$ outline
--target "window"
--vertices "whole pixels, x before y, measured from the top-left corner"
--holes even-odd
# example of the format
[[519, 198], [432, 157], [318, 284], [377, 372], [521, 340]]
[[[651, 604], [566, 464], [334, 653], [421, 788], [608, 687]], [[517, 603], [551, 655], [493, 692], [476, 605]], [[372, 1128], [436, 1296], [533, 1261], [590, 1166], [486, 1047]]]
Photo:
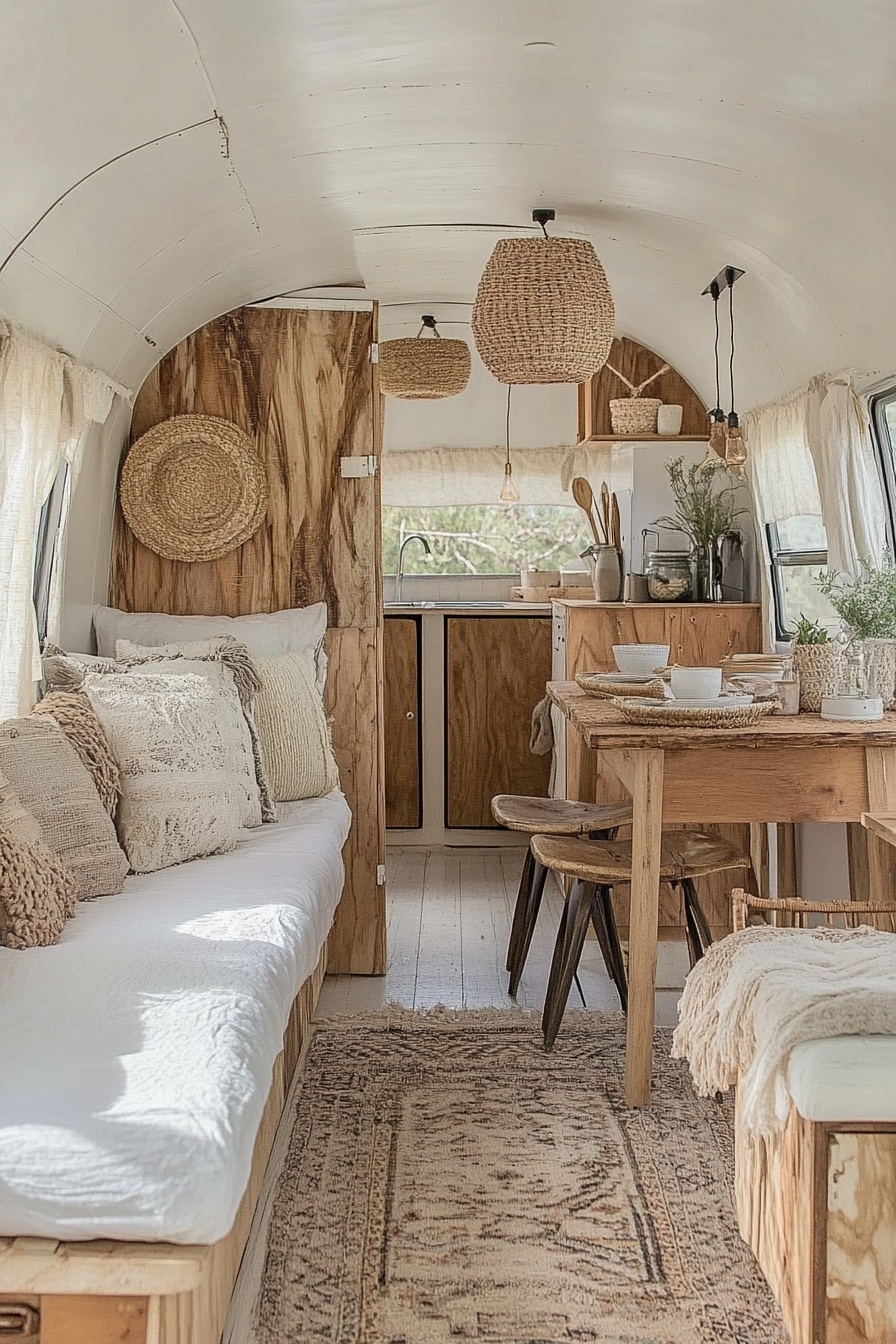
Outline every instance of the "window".
[[766, 528], [771, 565], [772, 589], [775, 613], [776, 634], [782, 639], [793, 633], [800, 618], [804, 616], [810, 621], [820, 623], [833, 632], [839, 625], [839, 618], [827, 599], [818, 589], [815, 582], [819, 574], [827, 565], [827, 542], [821, 517], [815, 516], [799, 516], [768, 524]]
[[896, 387], [885, 391], [871, 399], [869, 408], [874, 437], [882, 473], [886, 505], [889, 542], [891, 553], [896, 554]]
[[557, 569], [577, 558], [593, 540], [587, 532], [581, 511], [575, 507], [490, 504], [429, 507], [384, 506], [383, 511], [383, 571], [390, 574], [396, 573], [400, 546], [405, 537], [418, 531], [426, 536], [433, 553], [431, 561], [420, 546], [409, 547], [405, 554], [404, 571], [410, 574], [511, 574], [527, 567]]
[[47, 638], [50, 597], [58, 551], [59, 534], [64, 525], [64, 513], [69, 466], [66, 461], [59, 469], [51, 491], [41, 510], [35, 547], [35, 560], [32, 587], [32, 595], [37, 622], [39, 643], [42, 648]]

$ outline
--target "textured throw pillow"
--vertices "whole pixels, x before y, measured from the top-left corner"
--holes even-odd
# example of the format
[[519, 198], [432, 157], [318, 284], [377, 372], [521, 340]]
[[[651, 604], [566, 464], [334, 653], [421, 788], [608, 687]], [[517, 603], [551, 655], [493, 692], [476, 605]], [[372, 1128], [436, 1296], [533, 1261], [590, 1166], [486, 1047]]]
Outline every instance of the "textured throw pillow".
[[289, 653], [275, 657], [255, 657], [254, 662], [263, 683], [256, 700], [256, 720], [273, 797], [276, 801], [288, 801], [323, 796], [339, 787], [338, 769], [333, 753], [325, 710], [306, 659], [300, 654]]
[[90, 772], [101, 800], [109, 815], [114, 818], [120, 791], [120, 780], [118, 767], [98, 720], [86, 696], [79, 691], [52, 691], [30, 711], [31, 716], [46, 714], [50, 715], [74, 748], [86, 769]]
[[236, 690], [245, 723], [245, 739], [250, 760], [249, 770], [255, 781], [252, 791], [255, 813], [260, 802], [260, 814], [244, 823], [254, 827], [259, 821], [274, 822], [277, 818], [270, 792], [254, 716], [255, 699], [261, 683], [257, 671], [245, 645], [239, 643], [231, 636], [156, 646], [141, 646], [127, 640], [118, 640], [116, 644], [117, 670], [141, 668], [154, 674], [194, 672], [208, 677], [217, 686], [223, 683]]
[[91, 673], [83, 686], [106, 734], [121, 771], [121, 795], [118, 812], [118, 833], [132, 866], [136, 872], [150, 872], [198, 857], [234, 849], [243, 822], [246, 800], [244, 776], [233, 769], [242, 747], [239, 728], [226, 698], [212, 687], [208, 678], [196, 675], [153, 675], [134, 673], [105, 674]]
[[41, 844], [24, 843], [6, 831], [0, 830], [0, 945], [14, 949], [24, 949], [58, 943], [64, 924], [75, 913], [77, 894], [74, 876], [59, 859]]
[[94, 657], [90, 655], [67, 652], [55, 645], [46, 644], [42, 654], [42, 665], [44, 689], [46, 693], [55, 690], [63, 690], [67, 691], [79, 689], [86, 674], [91, 671], [117, 671], [115, 659]]
[[37, 820], [22, 804], [12, 785], [4, 775], [0, 774], [0, 832], [4, 832], [20, 843], [35, 845], [44, 843], [42, 831]]
[[118, 843], [113, 823], [102, 803], [91, 776], [58, 726], [48, 716], [8, 720], [0, 724], [0, 770], [10, 781], [24, 807], [36, 817], [47, 845], [74, 875], [80, 899], [120, 892], [128, 869], [127, 860]]
[[144, 646], [154, 646], [230, 635], [245, 645], [253, 656], [268, 657], [286, 653], [303, 653], [313, 664], [319, 692], [324, 693], [327, 659], [322, 646], [327, 626], [327, 608], [324, 602], [305, 607], [237, 617], [217, 616], [178, 616], [160, 613], [126, 613], [117, 609], [102, 606], [94, 609], [94, 625], [99, 655], [106, 657], [115, 657], [117, 639], [128, 640]]

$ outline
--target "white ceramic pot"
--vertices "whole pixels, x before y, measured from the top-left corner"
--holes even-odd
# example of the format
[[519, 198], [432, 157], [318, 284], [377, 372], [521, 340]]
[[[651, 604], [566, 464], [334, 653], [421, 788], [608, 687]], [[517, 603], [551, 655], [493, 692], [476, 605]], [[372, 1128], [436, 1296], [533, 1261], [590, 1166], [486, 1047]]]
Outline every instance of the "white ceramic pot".
[[675, 666], [671, 670], [670, 681], [672, 692], [676, 698], [689, 699], [710, 699], [720, 696], [722, 684], [722, 668], [699, 668]]
[[683, 414], [683, 409], [682, 405], [664, 404], [658, 408], [657, 417], [657, 433], [661, 435], [678, 435], [681, 429]]
[[627, 675], [647, 675], [658, 667], [667, 665], [671, 646], [654, 644], [633, 644], [635, 645], [613, 646], [612, 650], [618, 670]]

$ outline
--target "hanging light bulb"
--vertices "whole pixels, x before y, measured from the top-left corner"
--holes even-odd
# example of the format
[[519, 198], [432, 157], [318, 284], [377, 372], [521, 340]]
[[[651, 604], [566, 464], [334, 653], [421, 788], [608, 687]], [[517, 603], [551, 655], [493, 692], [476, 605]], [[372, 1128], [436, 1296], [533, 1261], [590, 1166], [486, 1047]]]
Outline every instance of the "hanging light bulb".
[[725, 462], [731, 474], [740, 481], [747, 481], [744, 465], [747, 459], [747, 452], [739, 424], [739, 419], [735, 410], [734, 377], [735, 342], [735, 330], [733, 300], [733, 285], [738, 276], [734, 268], [728, 267], [725, 272], [729, 290], [730, 348], [729, 372], [731, 407], [727, 419], [727, 436], [724, 457]]
[[520, 495], [512, 475], [512, 465], [510, 455], [510, 412], [512, 387], [508, 383], [507, 396], [506, 429], [506, 451], [503, 482], [499, 497], [500, 501], [507, 503], [519, 502]]

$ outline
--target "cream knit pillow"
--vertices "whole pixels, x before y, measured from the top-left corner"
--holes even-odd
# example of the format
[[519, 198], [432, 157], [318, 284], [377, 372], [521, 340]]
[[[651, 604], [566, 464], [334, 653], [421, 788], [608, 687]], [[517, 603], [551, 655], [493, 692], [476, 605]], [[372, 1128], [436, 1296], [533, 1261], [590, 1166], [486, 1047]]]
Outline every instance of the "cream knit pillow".
[[245, 770], [234, 768], [243, 751], [244, 720], [229, 698], [216, 691], [205, 676], [90, 673], [82, 685], [108, 739], [121, 772], [121, 795], [118, 811], [118, 833], [133, 870], [146, 873], [202, 856], [234, 849], [246, 808]]
[[289, 653], [277, 656], [252, 658], [263, 683], [256, 699], [255, 714], [272, 796], [277, 801], [288, 801], [323, 796], [340, 787], [338, 769], [331, 746], [329, 727], [321, 698], [316, 688], [313, 671], [305, 656], [299, 653]]

